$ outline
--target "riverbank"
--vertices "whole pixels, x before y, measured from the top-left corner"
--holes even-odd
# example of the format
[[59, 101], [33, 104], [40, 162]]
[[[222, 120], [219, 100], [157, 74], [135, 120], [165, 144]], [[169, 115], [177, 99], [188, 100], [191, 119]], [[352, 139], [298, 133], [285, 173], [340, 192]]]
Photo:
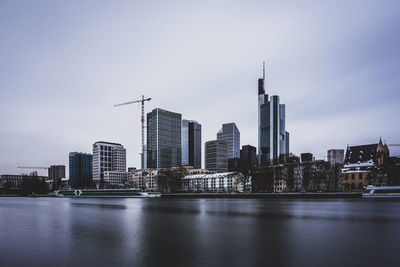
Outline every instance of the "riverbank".
[[362, 192], [334, 192], [322, 193], [306, 192], [304, 193], [178, 193], [162, 194], [160, 198], [273, 198], [292, 198], [307, 199], [312, 198], [316, 199], [331, 198], [362, 198]]

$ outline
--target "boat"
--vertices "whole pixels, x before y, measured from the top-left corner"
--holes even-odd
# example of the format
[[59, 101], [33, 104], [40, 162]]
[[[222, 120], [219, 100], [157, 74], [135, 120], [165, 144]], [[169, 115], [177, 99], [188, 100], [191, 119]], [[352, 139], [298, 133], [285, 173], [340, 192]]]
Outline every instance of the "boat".
[[362, 195], [363, 198], [400, 198], [400, 186], [372, 186], [370, 185], [366, 187], [365, 191]]
[[161, 196], [161, 194], [157, 192], [145, 192], [140, 190], [134, 189], [77, 189], [75, 190], [59, 190], [54, 192], [54, 196], [59, 197], [82, 198], [156, 198]]

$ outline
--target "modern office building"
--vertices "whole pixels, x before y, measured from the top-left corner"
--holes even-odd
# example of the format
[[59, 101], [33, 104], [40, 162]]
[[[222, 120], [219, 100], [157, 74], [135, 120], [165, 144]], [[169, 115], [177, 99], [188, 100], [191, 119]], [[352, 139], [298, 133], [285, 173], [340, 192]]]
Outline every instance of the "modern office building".
[[214, 141], [209, 141], [205, 143], [205, 168], [208, 170], [218, 172], [227, 172], [228, 170], [227, 146], [225, 142], [220, 140], [212, 140]]
[[181, 114], [176, 113], [157, 108], [147, 114], [147, 168], [168, 168], [181, 166]]
[[329, 162], [333, 164], [343, 164], [344, 162], [344, 149], [331, 149], [327, 151], [327, 158], [328, 162]]
[[92, 187], [93, 183], [92, 174], [92, 165], [93, 155], [91, 154], [76, 152], [70, 152], [69, 155], [69, 179], [68, 183], [69, 187], [74, 188], [88, 188]]
[[259, 165], [265, 165], [274, 164], [279, 159], [280, 155], [284, 154], [289, 150], [285, 147], [289, 145], [285, 138], [289, 135], [285, 130], [285, 105], [280, 103], [279, 96], [276, 95], [272, 96], [268, 100], [268, 94], [265, 93], [265, 66], [264, 64], [263, 73], [263, 78], [258, 79], [258, 154], [258, 159]]
[[256, 147], [249, 145], [244, 145], [240, 151], [240, 158], [234, 158], [228, 159], [228, 170], [229, 172], [234, 171], [238, 171], [245, 175], [247, 175], [251, 169], [253, 169], [257, 167], [257, 160]]
[[52, 165], [48, 170], [48, 174], [49, 178], [52, 182], [52, 188], [53, 190], [60, 189], [62, 184], [61, 179], [66, 177], [65, 165]]
[[240, 133], [235, 123], [225, 123], [227, 124], [223, 124], [221, 129], [217, 134], [217, 140], [219, 140], [225, 142], [227, 146], [227, 155], [228, 159], [231, 158], [239, 158], [240, 156]]
[[249, 145], [243, 145], [241, 150], [240, 153], [240, 158], [246, 167], [247, 168], [251, 169], [257, 167], [257, 160], [256, 147]]
[[181, 136], [182, 166], [192, 166], [193, 168], [200, 169], [201, 167], [201, 124], [195, 121], [187, 120], [182, 120], [182, 134]]
[[289, 142], [290, 138], [289, 136], [289, 132], [286, 131], [285, 136], [285, 152], [286, 156], [289, 156], [290, 152]]
[[93, 181], [98, 188], [104, 188], [105, 183], [104, 178], [104, 172], [109, 171], [126, 172], [126, 149], [120, 144], [100, 141], [93, 144], [93, 159], [92, 163]]

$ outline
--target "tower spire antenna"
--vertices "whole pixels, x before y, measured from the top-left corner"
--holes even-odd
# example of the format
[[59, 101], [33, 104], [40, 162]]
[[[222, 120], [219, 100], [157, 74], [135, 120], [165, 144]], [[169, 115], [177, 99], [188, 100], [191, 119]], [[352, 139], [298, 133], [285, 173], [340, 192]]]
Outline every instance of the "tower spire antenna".
[[263, 61], [263, 80], [265, 80], [265, 61]]

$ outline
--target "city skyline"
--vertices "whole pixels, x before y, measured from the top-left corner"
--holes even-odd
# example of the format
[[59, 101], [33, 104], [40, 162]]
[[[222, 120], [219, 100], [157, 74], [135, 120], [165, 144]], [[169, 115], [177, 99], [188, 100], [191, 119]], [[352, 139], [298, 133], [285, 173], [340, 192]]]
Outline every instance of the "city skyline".
[[[290, 134], [290, 146], [293, 153], [311, 152], [318, 160], [326, 157], [327, 150], [365, 143], [376, 143], [381, 135], [389, 143], [399, 143], [399, 101], [398, 54], [399, 38], [395, 32], [400, 19], [396, 16], [399, 5], [396, 1], [339, 3], [328, 5], [313, 3], [312, 8], [304, 9], [298, 4], [256, 3], [252, 6], [237, 3], [228, 5], [205, 3], [181, 3], [167, 6], [165, 11], [152, 3], [145, 5], [122, 3], [112, 6], [100, 1], [93, 15], [89, 3], [66, 4], [37, 2], [25, 4], [2, 1], [0, 5], [1, 23], [0, 29], [6, 37], [0, 45], [0, 96], [3, 102], [0, 108], [0, 173], [19, 174], [18, 165], [50, 166], [56, 164], [68, 165], [68, 152], [75, 151], [90, 153], [92, 144], [99, 140], [121, 143], [127, 150], [127, 166], [140, 166], [140, 106], [117, 110], [111, 105], [145, 94], [153, 99], [146, 107], [146, 114], [155, 108], [172, 110], [202, 123], [203, 143], [213, 139], [221, 124], [234, 120], [241, 132], [241, 145], [257, 145], [257, 79], [261, 76], [261, 62], [266, 60], [266, 87], [270, 95], [279, 95], [286, 107], [286, 129]], [[390, 147], [391, 153], [399, 155], [398, 148]], [[336, 12], [341, 12], [341, 21], [336, 20]]]

